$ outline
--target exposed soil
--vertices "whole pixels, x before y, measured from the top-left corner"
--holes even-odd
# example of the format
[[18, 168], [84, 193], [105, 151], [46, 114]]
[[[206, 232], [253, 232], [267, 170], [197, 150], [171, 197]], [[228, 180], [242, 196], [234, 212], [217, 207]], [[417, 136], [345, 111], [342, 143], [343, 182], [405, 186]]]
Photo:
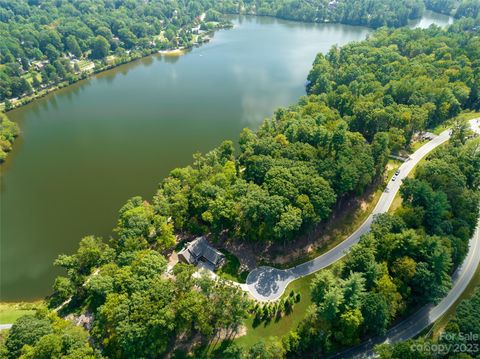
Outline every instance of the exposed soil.
[[[195, 348], [207, 344], [204, 336], [198, 333], [192, 338], [188, 336], [181, 335], [172, 343], [172, 347], [168, 354], [164, 358], [172, 358], [175, 350], [180, 350], [191, 354]], [[238, 328], [237, 332], [232, 334], [230, 331], [221, 330], [212, 341], [214, 343], [219, 343], [225, 340], [232, 340], [239, 337], [246, 335], [247, 331], [246, 327], [242, 325]]]
[[[366, 211], [378, 186], [381, 185], [380, 180], [377, 183], [370, 185], [362, 196], [353, 196], [350, 198], [344, 198], [337, 203], [329, 219], [316, 225], [305, 232], [297, 236], [294, 241], [283, 243], [274, 242], [270, 243], [260, 242], [262, 243], [233, 240], [228, 239], [226, 234], [222, 235], [220, 239], [215, 243], [215, 246], [226, 249], [237, 257], [241, 264], [241, 270], [250, 270], [261, 265], [270, 265], [288, 266], [293, 263], [305, 260], [312, 255], [312, 252], [318, 252], [333, 240], [339, 236], [346, 236], [350, 234], [345, 230], [345, 224], [353, 221], [357, 210]], [[346, 233], [342, 233], [342, 227]]]

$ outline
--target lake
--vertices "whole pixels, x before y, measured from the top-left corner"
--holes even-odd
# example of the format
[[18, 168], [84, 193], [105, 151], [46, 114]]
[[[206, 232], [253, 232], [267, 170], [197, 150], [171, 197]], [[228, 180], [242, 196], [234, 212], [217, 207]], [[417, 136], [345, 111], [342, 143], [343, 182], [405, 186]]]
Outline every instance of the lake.
[[[150, 200], [158, 184], [173, 168], [190, 164], [193, 152], [210, 150], [225, 139], [237, 140], [239, 132], [245, 127], [255, 128], [277, 108], [295, 103], [305, 92], [305, 81], [316, 54], [328, 51], [331, 46], [364, 39], [372, 30], [337, 24], [306, 24], [261, 17], [236, 17], [234, 29], [218, 31], [211, 42], [180, 57], [151, 56], [103, 73], [38, 100], [31, 104], [9, 113], [9, 117], [20, 124], [22, 132], [1, 172], [1, 197], [0, 300], [5, 301], [37, 299], [50, 293], [54, 277], [60, 272], [51, 265], [60, 253], [72, 253], [83, 236], [93, 234], [108, 237], [116, 221], [116, 213], [129, 197], [140, 195]], [[427, 13], [426, 17], [413, 26], [446, 25], [450, 18]]]

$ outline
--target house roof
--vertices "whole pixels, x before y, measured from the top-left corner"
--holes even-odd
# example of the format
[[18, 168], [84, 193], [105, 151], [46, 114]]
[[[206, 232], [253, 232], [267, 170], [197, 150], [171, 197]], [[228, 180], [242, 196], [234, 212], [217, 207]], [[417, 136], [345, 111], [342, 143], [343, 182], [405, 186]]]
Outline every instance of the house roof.
[[191, 264], [195, 263], [195, 258], [190, 252], [188, 249], [189, 248], [183, 248], [178, 254], [179, 257], [183, 257], [187, 262]]
[[202, 257], [213, 264], [216, 265], [224, 258], [223, 254], [209, 245], [205, 237], [202, 236], [189, 243], [179, 254], [184, 256], [184, 257], [189, 263], [193, 263], [197, 260]]

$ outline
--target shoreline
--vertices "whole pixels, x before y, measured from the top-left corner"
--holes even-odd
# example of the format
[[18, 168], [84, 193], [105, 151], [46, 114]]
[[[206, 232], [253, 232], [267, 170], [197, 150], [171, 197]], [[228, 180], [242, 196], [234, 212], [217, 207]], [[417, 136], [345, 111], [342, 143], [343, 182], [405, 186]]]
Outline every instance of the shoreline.
[[194, 48], [199, 47], [210, 42], [212, 39], [215, 32], [219, 30], [229, 29], [233, 28], [233, 24], [221, 24], [217, 28], [203, 32], [204, 37], [198, 39], [198, 41], [188, 46], [184, 46], [170, 49], [162, 50], [155, 49], [151, 51], [137, 52], [132, 51], [131, 56], [125, 59], [120, 59], [119, 63], [107, 64], [98, 68], [94, 67], [92, 70], [83, 72], [78, 74], [78, 79], [72, 82], [64, 80], [52, 85], [34, 92], [33, 94], [15, 99], [9, 99], [14, 106], [6, 111], [5, 104], [6, 101], [0, 103], [0, 112], [8, 116], [8, 113], [31, 103], [36, 100], [44, 97], [61, 89], [67, 88], [84, 80], [87, 80], [95, 76], [118, 67], [158, 54], [162, 56], [171, 57], [176, 57], [184, 55]]
[[37, 299], [39, 300], [25, 301], [17, 301], [13, 302], [7, 301], [0, 301], [0, 331], [4, 329], [9, 329], [8, 326], [11, 326], [19, 317], [30, 314], [34, 314], [36, 310], [42, 308], [46, 305], [45, 303], [45, 299]]
[[[105, 67], [93, 72], [90, 76], [89, 76], [84, 79], [89, 79], [91, 75], [99, 74], [104, 73], [109, 70], [124, 64], [127, 64], [139, 59], [145, 58], [154, 54], [157, 53], [168, 56], [170, 55], [175, 56], [179, 56], [185, 53], [188, 48], [178, 49], [165, 50], [159, 51], [157, 50], [146, 55], [134, 58], [132, 58], [128, 61], [121, 63]], [[69, 87], [68, 84], [60, 84], [57, 88], [46, 89], [46, 93], [38, 97], [36, 97], [29, 102], [31, 102], [35, 99], [42, 97], [59, 89], [65, 88]], [[74, 84], [80, 81], [76, 81]]]
[[[203, 33], [204, 38], [199, 38], [196, 43], [189, 45], [170, 49], [160, 50], [156, 49], [148, 52], [143, 52], [136, 53], [132, 51], [133, 55], [124, 61], [113, 64], [107, 64], [97, 69], [93, 68], [90, 72], [82, 72], [76, 81], [70, 83], [65, 80], [44, 89], [37, 91], [33, 94], [19, 99], [9, 99], [14, 105], [10, 110], [5, 110], [5, 101], [0, 104], [0, 112], [6, 113], [24, 106], [51, 93], [92, 77], [101, 73], [131, 62], [157, 54], [169, 57], [178, 57], [186, 54], [189, 50], [207, 43], [211, 41], [213, 37], [209, 36], [222, 29], [231, 29], [234, 27], [230, 19], [228, 23], [219, 23], [217, 27], [213, 29], [207, 30]], [[235, 14], [225, 14], [229, 16], [247, 16], [266, 17], [279, 20], [303, 23], [320, 24], [339, 24], [357, 27], [365, 27], [375, 31], [379, 28], [370, 27], [366, 25], [358, 25], [348, 24], [341, 22], [313, 22], [290, 19], [286, 19], [270, 15], [262, 15], [246, 13], [239, 13]], [[444, 16], [450, 16], [455, 20], [454, 16], [433, 11], [435, 10], [425, 9], [432, 12]], [[425, 15], [424, 13], [420, 18], [414, 19], [408, 21], [417, 21], [422, 19]], [[204, 16], [200, 17], [203, 21]], [[404, 25], [409, 26], [410, 24]]]
[[[111, 70], [155, 55], [159, 55], [165, 57], [179, 57], [186, 54], [195, 47], [199, 47], [210, 42], [213, 38], [213, 34], [218, 30], [229, 29], [233, 28], [233, 24], [220, 23], [216, 28], [202, 32], [203, 37], [199, 37], [196, 42], [188, 46], [184, 46], [171, 49], [161, 50], [155, 49], [151, 51], [132, 52], [128, 58], [120, 58], [118, 62], [114, 63], [108, 63], [103, 66], [96, 68], [96, 64], [92, 69], [77, 74], [78, 78], [71, 82], [64, 80], [50, 86], [37, 90], [32, 94], [21, 98], [9, 99], [12, 105], [7, 111], [6, 107], [6, 101], [0, 103], [0, 115], [4, 116], [8, 119], [8, 113], [30, 104], [35, 101], [51, 94], [55, 94], [58, 90], [66, 89], [83, 81], [89, 80], [95, 76], [104, 74]], [[5, 164], [9, 156], [9, 150], [6, 157], [0, 161], [0, 173], [5, 170]], [[106, 57], [102, 62], [108, 61]], [[15, 145], [12, 142], [12, 147]]]
[[179, 47], [181, 48], [178, 48], [170, 50], [159, 50], [158, 53], [159, 54], [163, 56], [170, 56], [174, 57], [181, 56], [187, 53], [189, 49], [190, 48]]

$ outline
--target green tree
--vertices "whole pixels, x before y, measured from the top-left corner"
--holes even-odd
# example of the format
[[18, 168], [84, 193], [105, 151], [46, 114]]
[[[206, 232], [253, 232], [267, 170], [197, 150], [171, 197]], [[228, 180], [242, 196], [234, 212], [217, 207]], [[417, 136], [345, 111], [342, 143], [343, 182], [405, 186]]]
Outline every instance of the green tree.
[[336, 324], [339, 329], [335, 334], [336, 340], [340, 343], [344, 345], [352, 345], [359, 342], [359, 331], [364, 319], [360, 310], [358, 309], [351, 309], [344, 312], [340, 315], [339, 322]]
[[361, 309], [364, 320], [363, 324], [364, 330], [367, 333], [375, 336], [382, 335], [386, 333], [386, 329], [389, 322], [390, 314], [387, 302], [385, 298], [382, 294], [373, 292], [368, 292], [364, 297], [362, 303], [362, 309]]
[[82, 55], [82, 51], [75, 36], [73, 35], [71, 35], [66, 38], [66, 46], [69, 52], [75, 56], [75, 57], [80, 58]]
[[359, 308], [365, 294], [365, 280], [361, 273], [351, 273], [349, 277], [342, 283], [343, 289], [344, 305], [349, 308], [354, 309]]
[[36, 316], [28, 315], [19, 318], [13, 325], [8, 334], [5, 344], [8, 351], [8, 358], [18, 358], [24, 345], [35, 345], [40, 338], [53, 332], [49, 321], [45, 318], [37, 318]]
[[48, 44], [45, 49], [45, 54], [50, 62], [51, 64], [59, 58], [59, 53], [55, 47], [52, 44]]
[[385, 274], [379, 279], [377, 286], [377, 290], [385, 299], [388, 305], [390, 318], [392, 319], [396, 317], [397, 313], [403, 309], [403, 305], [402, 298], [400, 294], [398, 293], [397, 288], [392, 279], [389, 275]]
[[124, 44], [125, 48], [129, 49], [133, 48], [136, 44], [137, 42], [137, 38], [129, 29], [125, 28], [122, 28], [118, 30], [118, 35], [120, 39]]
[[37, 74], [33, 74], [32, 79], [33, 77], [32, 83], [32, 87], [35, 89], [39, 89], [41, 85], [41, 83], [38, 79], [38, 78]]
[[325, 296], [337, 283], [336, 279], [333, 273], [329, 270], [324, 270], [316, 274], [311, 283], [311, 293], [312, 299], [315, 303], [320, 304], [324, 300]]
[[99, 35], [94, 39], [91, 56], [94, 59], [102, 59], [106, 57], [109, 53], [110, 49], [110, 44], [103, 36]]
[[342, 305], [344, 301], [343, 293], [341, 287], [335, 286], [330, 289], [325, 295], [322, 302], [318, 307], [319, 315], [324, 318], [327, 322], [332, 323], [336, 320], [339, 313]]
[[5, 110], [7, 111], [11, 111], [9, 110], [13, 109], [13, 105], [11, 101], [8, 99], [6, 99], [5, 102]]
[[267, 341], [263, 340], [256, 343], [250, 348], [248, 353], [248, 357], [254, 359], [281, 359], [285, 358], [285, 350], [281, 342], [272, 338], [271, 340]]

